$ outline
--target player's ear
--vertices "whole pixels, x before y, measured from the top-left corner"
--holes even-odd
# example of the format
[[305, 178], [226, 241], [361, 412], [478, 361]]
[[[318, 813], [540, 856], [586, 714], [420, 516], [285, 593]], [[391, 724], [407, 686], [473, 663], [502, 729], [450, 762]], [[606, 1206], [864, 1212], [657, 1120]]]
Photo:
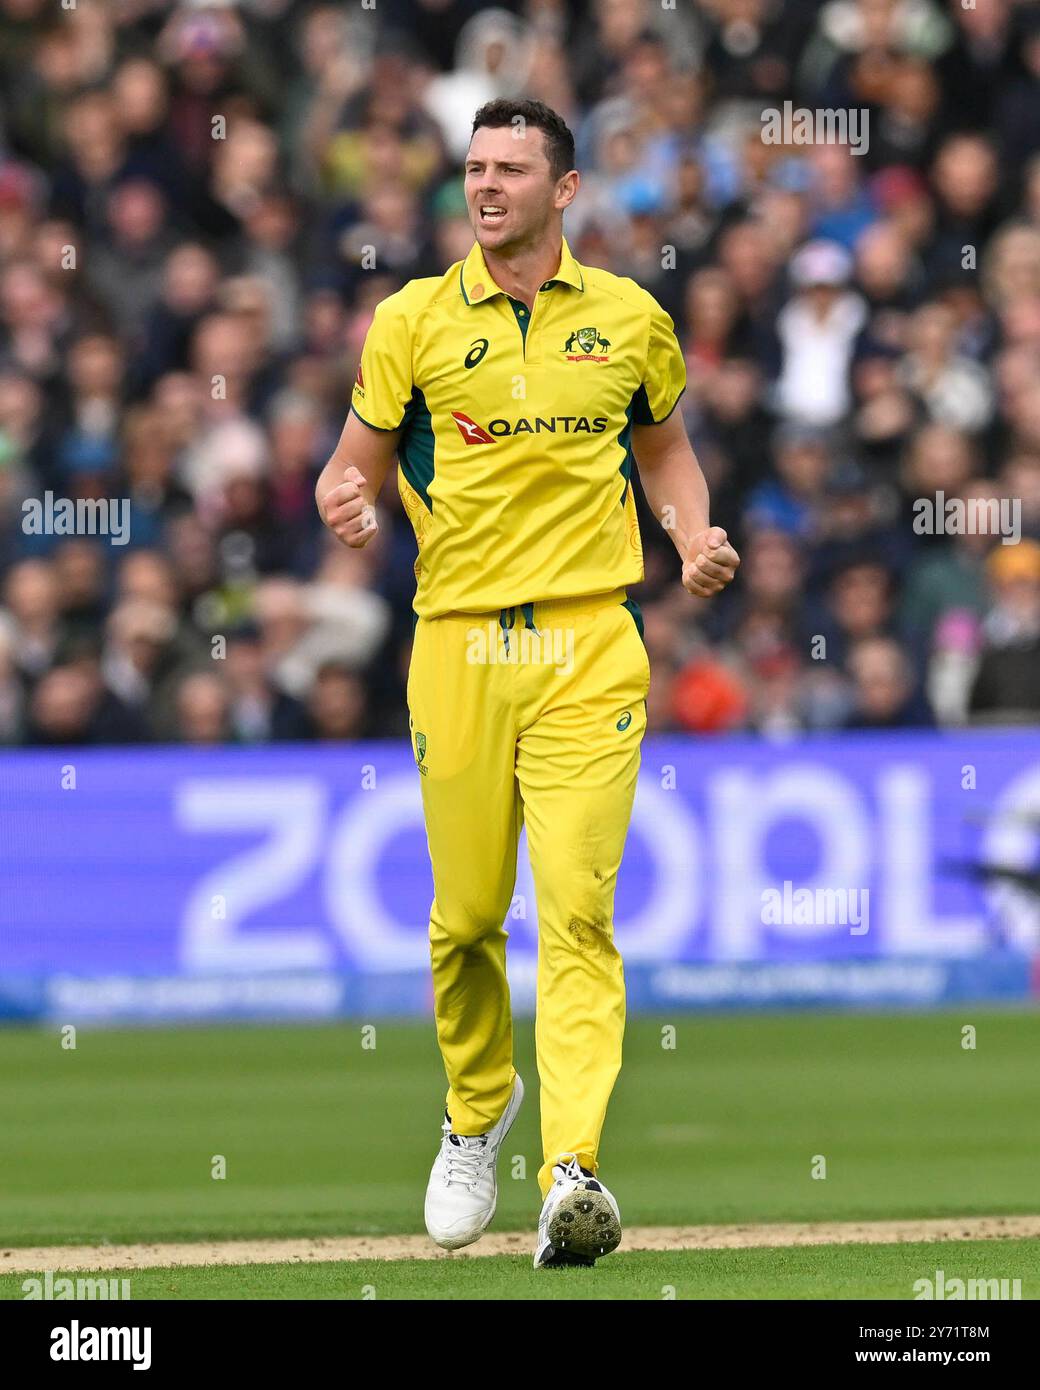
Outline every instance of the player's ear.
[[580, 173], [576, 170], [570, 170], [558, 181], [554, 203], [555, 208], [562, 211], [573, 201], [580, 187]]

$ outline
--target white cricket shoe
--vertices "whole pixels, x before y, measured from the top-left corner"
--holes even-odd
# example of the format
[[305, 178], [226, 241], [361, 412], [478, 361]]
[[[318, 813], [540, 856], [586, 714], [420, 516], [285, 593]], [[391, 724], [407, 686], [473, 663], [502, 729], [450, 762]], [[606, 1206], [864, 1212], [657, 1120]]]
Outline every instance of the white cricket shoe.
[[453, 1135], [447, 1114], [442, 1127], [443, 1135], [440, 1149], [432, 1168], [425, 1200], [425, 1220], [428, 1233], [437, 1244], [448, 1249], [460, 1248], [478, 1240], [493, 1218], [497, 1203], [496, 1163], [499, 1149], [520, 1108], [524, 1092], [520, 1075], [516, 1074], [512, 1093], [505, 1111], [493, 1128], [484, 1135], [468, 1137]]
[[583, 1170], [574, 1154], [562, 1154], [552, 1170], [554, 1182], [544, 1201], [538, 1227], [538, 1242], [534, 1259], [534, 1268], [574, 1265], [592, 1266], [596, 1259], [615, 1250], [621, 1239], [621, 1222], [617, 1201], [601, 1181]]

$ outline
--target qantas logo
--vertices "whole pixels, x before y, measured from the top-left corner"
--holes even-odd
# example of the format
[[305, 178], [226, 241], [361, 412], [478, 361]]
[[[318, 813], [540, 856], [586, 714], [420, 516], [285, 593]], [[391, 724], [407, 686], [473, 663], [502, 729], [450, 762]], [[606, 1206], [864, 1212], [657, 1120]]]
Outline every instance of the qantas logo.
[[466, 444], [492, 444], [499, 438], [522, 434], [563, 433], [603, 433], [609, 423], [607, 417], [563, 416], [526, 418], [522, 417], [514, 422], [501, 418], [491, 419], [486, 429], [476, 423], [467, 414], [453, 410], [451, 414]]
[[452, 411], [451, 414], [463, 438], [467, 445], [489, 443], [494, 443], [494, 438], [469, 417], [460, 411]]

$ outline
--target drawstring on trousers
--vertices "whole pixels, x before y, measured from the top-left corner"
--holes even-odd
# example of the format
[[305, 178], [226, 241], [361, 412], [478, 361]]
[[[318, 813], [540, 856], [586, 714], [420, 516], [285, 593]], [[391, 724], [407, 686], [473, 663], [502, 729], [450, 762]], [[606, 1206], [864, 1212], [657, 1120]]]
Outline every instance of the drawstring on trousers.
[[[505, 654], [508, 656], [510, 648], [509, 641], [509, 631], [514, 628], [516, 619], [516, 607], [510, 607], [500, 610], [499, 623], [502, 630]], [[528, 629], [538, 635], [534, 619], [534, 603], [526, 603], [520, 606], [524, 625]]]

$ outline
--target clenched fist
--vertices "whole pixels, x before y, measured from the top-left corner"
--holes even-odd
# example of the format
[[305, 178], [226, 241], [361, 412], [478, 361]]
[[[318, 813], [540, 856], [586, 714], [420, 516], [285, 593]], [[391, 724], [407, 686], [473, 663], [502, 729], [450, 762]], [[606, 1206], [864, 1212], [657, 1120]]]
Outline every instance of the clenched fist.
[[343, 543], [352, 548], [362, 548], [370, 542], [379, 530], [374, 507], [366, 501], [362, 493], [366, 480], [355, 466], [348, 466], [344, 473], [344, 481], [326, 493], [321, 500], [320, 511], [323, 521]]
[[740, 563], [739, 555], [728, 541], [727, 534], [721, 527], [710, 527], [693, 538], [688, 552], [689, 557], [683, 565], [682, 582], [685, 589], [693, 595], [707, 597], [722, 590], [733, 578]]

